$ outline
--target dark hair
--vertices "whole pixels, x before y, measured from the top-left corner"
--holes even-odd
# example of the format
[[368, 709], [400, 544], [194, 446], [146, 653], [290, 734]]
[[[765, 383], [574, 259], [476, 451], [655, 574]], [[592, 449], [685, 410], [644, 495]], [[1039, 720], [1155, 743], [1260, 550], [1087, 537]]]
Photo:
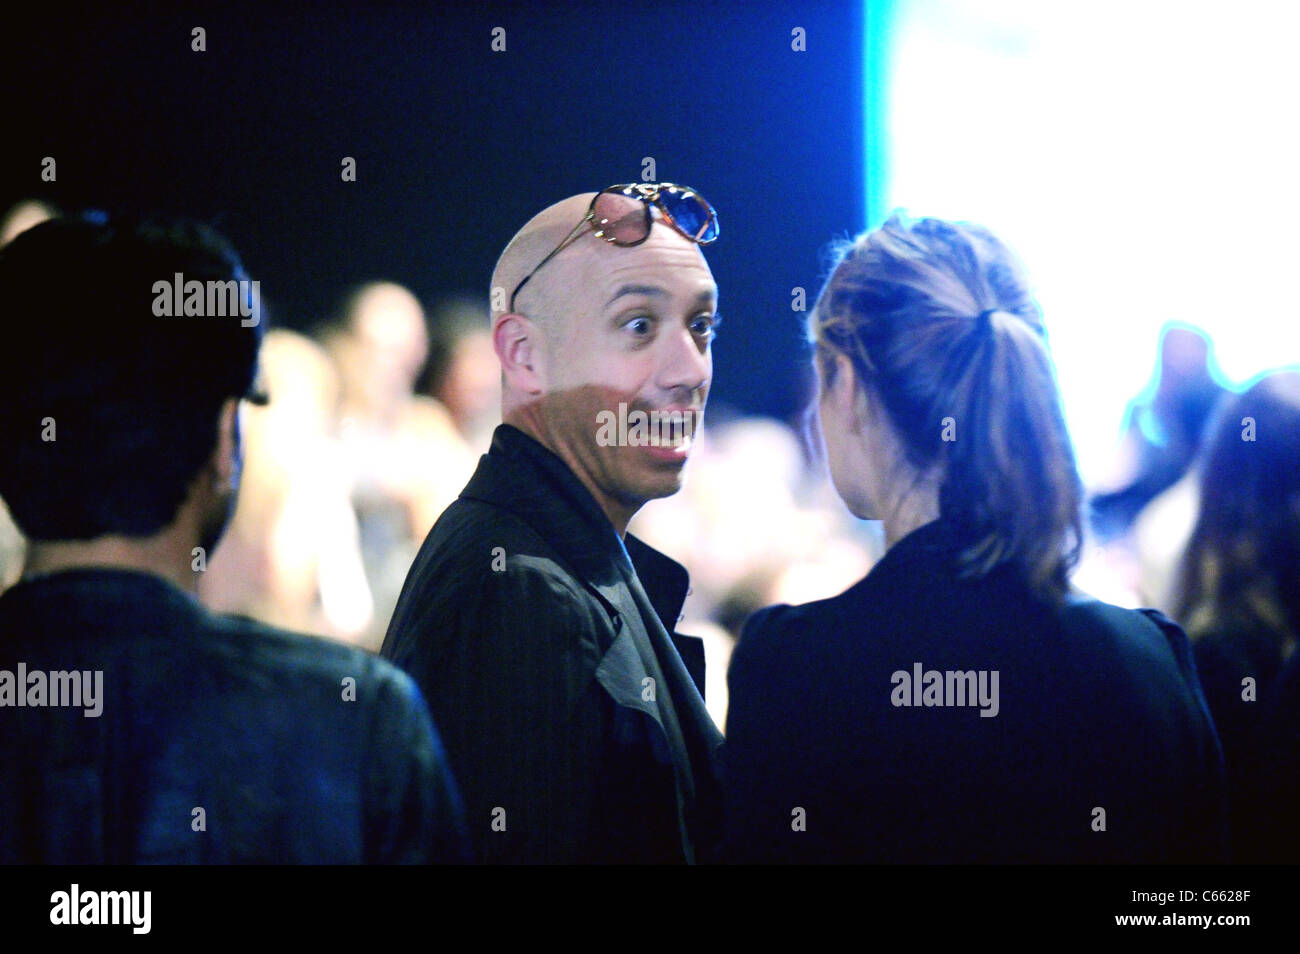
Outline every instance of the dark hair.
[[429, 345], [428, 358], [415, 387], [416, 392], [437, 397], [454, 362], [456, 348], [463, 339], [475, 333], [490, 332], [492, 327], [486, 302], [468, 296], [444, 297], [426, 317]]
[[24, 232], [0, 251], [0, 315], [8, 343], [0, 381], [0, 491], [21, 531], [35, 540], [87, 539], [106, 534], [149, 536], [172, 521], [192, 481], [216, 447], [220, 408], [227, 398], [250, 396], [263, 323], [245, 325], [240, 315], [161, 317], [155, 314], [157, 281], [171, 285], [177, 272], [187, 281], [245, 281], [239, 258], [225, 240], [204, 225], [181, 221], [112, 220], [98, 212], [49, 221]]
[[940, 469], [939, 516], [956, 529], [964, 543], [960, 557], [962, 576], [982, 576], [1003, 563], [1013, 565], [1040, 596], [1062, 598], [1081, 545], [1081, 484], [1046, 343], [1040, 310], [1031, 296], [1019, 261], [997, 238], [981, 227], [929, 218], [911, 222], [896, 214], [882, 228], [861, 237], [844, 250], [810, 318], [810, 331], [826, 383], [833, 381], [835, 354], [851, 359], [858, 379], [879, 398], [904, 447], [908, 462], [918, 474]]
[[1300, 637], [1300, 368], [1269, 373], [1223, 406], [1204, 451], [1201, 465], [1199, 514], [1182, 561], [1175, 613], [1193, 637], [1241, 627], [1274, 634], [1280, 652], [1286, 640]]

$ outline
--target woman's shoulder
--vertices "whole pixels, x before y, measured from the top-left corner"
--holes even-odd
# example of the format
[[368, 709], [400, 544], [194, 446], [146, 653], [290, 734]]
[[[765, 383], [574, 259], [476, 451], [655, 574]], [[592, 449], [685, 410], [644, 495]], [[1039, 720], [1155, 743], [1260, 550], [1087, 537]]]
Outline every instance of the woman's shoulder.
[[865, 581], [861, 581], [848, 590], [835, 596], [796, 605], [784, 603], [772, 605], [756, 611], [747, 620], [742, 630], [741, 643], [749, 640], [751, 646], [781, 643], [790, 639], [796, 639], [812, 630], [822, 634], [835, 631], [836, 625], [846, 618], [857, 601], [855, 595]]
[[1141, 637], [1146, 640], [1179, 641], [1186, 639], [1182, 627], [1157, 608], [1129, 608], [1106, 602], [1074, 590], [1064, 601], [1061, 607], [1061, 618], [1069, 625], [1079, 628], [1088, 628]]
[[860, 595], [865, 579], [836, 596], [795, 605], [783, 603], [769, 606], [754, 612], [746, 622], [732, 655], [729, 673], [730, 679], [787, 682], [824, 677], [858, 659], [866, 647], [874, 645], [869, 632], [877, 615], [870, 601]]
[[1112, 644], [1117, 648], [1141, 654], [1155, 653], [1162, 656], [1172, 651], [1176, 656], [1190, 655], [1190, 643], [1181, 626], [1157, 608], [1129, 608], [1105, 602], [1077, 592], [1067, 597], [1061, 607], [1059, 615], [1066, 628], [1079, 639], [1103, 645]]
[[1111, 681], [1128, 682], [1139, 695], [1164, 689], [1176, 691], [1187, 684], [1199, 688], [1191, 642], [1179, 624], [1159, 610], [1151, 608], [1125, 608], [1087, 597], [1072, 597], [1061, 611], [1070, 644], [1085, 650], [1095, 665], [1101, 667]]

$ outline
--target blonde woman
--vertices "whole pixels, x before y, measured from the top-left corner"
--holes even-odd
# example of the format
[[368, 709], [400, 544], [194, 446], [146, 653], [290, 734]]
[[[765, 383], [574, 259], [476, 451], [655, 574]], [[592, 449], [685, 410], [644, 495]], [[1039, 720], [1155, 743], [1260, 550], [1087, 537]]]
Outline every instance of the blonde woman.
[[1226, 843], [1222, 756], [1183, 632], [1161, 614], [1120, 609], [1070, 592], [1068, 578], [1079, 548], [1081, 487], [1038, 311], [1017, 260], [993, 235], [972, 225], [895, 218], [846, 249], [817, 303], [810, 326], [819, 378], [819, 414], [829, 470], [838, 493], [855, 516], [883, 521], [888, 552], [863, 580], [832, 600], [760, 610], [747, 625], [731, 663], [728, 726], [729, 845], [735, 860], [906, 862], [1050, 862], [1220, 860]]

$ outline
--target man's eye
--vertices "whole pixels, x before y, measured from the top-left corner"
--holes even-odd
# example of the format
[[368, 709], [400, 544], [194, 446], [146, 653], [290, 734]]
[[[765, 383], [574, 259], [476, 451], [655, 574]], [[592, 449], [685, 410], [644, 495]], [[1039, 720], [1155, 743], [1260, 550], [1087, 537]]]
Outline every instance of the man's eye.
[[648, 334], [652, 328], [652, 322], [650, 318], [645, 316], [638, 316], [625, 323], [624, 327], [630, 329], [637, 337], [642, 337]]
[[720, 323], [721, 319], [718, 315], [705, 314], [695, 317], [692, 321], [690, 327], [693, 334], [702, 337], [712, 337], [716, 335], [717, 328]]

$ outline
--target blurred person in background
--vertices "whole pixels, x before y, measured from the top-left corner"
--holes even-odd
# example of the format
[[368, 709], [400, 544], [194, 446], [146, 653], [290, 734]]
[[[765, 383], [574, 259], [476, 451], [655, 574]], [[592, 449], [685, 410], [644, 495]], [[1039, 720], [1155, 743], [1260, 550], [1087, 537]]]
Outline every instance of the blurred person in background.
[[[0, 593], [20, 579], [25, 553], [25, 542], [2, 499], [0, 499]], [[58, 214], [55, 207], [41, 200], [29, 199], [18, 202], [12, 206], [0, 220], [0, 247], [6, 245], [20, 233]]]
[[1300, 653], [1292, 652], [1277, 679], [1270, 698], [1259, 700], [1264, 709], [1253, 761], [1243, 775], [1239, 814], [1242, 819], [1237, 845], [1237, 861], [1294, 864], [1300, 859], [1300, 815], [1296, 812], [1300, 801]]
[[1179, 322], [1169, 322], [1160, 331], [1155, 365], [1149, 383], [1126, 410], [1120, 443], [1108, 477], [1092, 489], [1088, 505], [1087, 538], [1074, 579], [1078, 586], [1103, 599], [1130, 607], [1149, 606], [1170, 612], [1176, 566], [1195, 519], [1195, 480], [1192, 470], [1212, 413], [1227, 391], [1222, 385], [1210, 338], [1198, 328]]
[[241, 421], [246, 457], [239, 497], [231, 523], [199, 580], [203, 602], [218, 612], [244, 615], [277, 627], [311, 632], [365, 645], [374, 607], [362, 564], [357, 523], [350, 499], [349, 469], [338, 440], [338, 377], [331, 360], [320, 346], [300, 334], [280, 329], [267, 332], [260, 353], [260, 386], [272, 397], [268, 406], [247, 408]]
[[2, 499], [0, 499], [0, 593], [17, 582], [21, 575], [26, 551], [26, 544]]
[[59, 214], [56, 207], [42, 200], [27, 199], [14, 204], [0, 220], [0, 247], [6, 245], [22, 232]]
[[[204, 554], [217, 545], [237, 495], [242, 455], [238, 417], [241, 402], [265, 400], [253, 388], [261, 325], [256, 292], [225, 239], [203, 225], [111, 220], [99, 213], [49, 221], [24, 232], [0, 252], [0, 307], [9, 328], [27, 328], [0, 383], [0, 490], [30, 545], [23, 579], [0, 596], [0, 863], [388, 863], [462, 860], [464, 831], [459, 800], [424, 702], [410, 678], [361, 650], [206, 611], [195, 598]], [[236, 296], [238, 310], [160, 315], [156, 288], [178, 274], [204, 292]]]
[[449, 412], [430, 397], [415, 394], [415, 385], [427, 358], [428, 342], [423, 310], [418, 300], [405, 287], [389, 282], [373, 282], [357, 288], [345, 298], [336, 317], [316, 332], [337, 367], [340, 390], [340, 443], [350, 470], [352, 502], [360, 530], [361, 552], [374, 608], [362, 642], [371, 649], [380, 646], [407, 572], [423, 538], [473, 470], [476, 457], [460, 435]]
[[1196, 458], [1212, 413], [1227, 390], [1219, 383], [1210, 340], [1199, 328], [1172, 322], [1162, 329], [1159, 341], [1158, 360], [1149, 385], [1127, 409], [1115, 475], [1108, 482], [1112, 487], [1096, 492], [1090, 502], [1093, 525], [1104, 541], [1125, 533], [1143, 507], [1185, 475]]
[[[1266, 715], [1277, 703], [1280, 674], [1295, 650], [1300, 630], [1300, 369], [1267, 373], [1225, 406], [1208, 441], [1199, 480], [1199, 515], [1182, 561], [1175, 613], [1191, 636], [1200, 677], [1223, 744], [1229, 778], [1237, 860], [1259, 860], [1275, 851], [1280, 830], [1279, 815], [1295, 816], [1296, 802], [1278, 803], [1275, 791], [1283, 778], [1298, 771], [1294, 750], [1288, 755], [1264, 739]], [[1296, 850], [1297, 821], [1290, 821], [1290, 850]]]
[[1146, 505], [1133, 521], [1128, 540], [1124, 544], [1130, 579], [1133, 583], [1134, 605], [1153, 607], [1181, 621], [1177, 603], [1177, 589], [1181, 560], [1198, 517], [1199, 505], [1200, 467], [1195, 462], [1185, 475]]
[[429, 355], [425, 370], [417, 384], [417, 391], [436, 399], [449, 413], [459, 434], [475, 454], [487, 449], [494, 429], [500, 422], [501, 400], [501, 370], [492, 344], [491, 321], [486, 303], [470, 296], [446, 297], [429, 314]]
[[810, 317], [820, 383], [819, 418], [835, 489], [855, 516], [883, 521], [887, 551], [864, 579], [837, 597], [800, 606], [777, 606], [751, 617], [732, 657], [727, 735], [728, 847], [733, 860], [899, 862], [1217, 861], [1226, 855], [1226, 812], [1222, 757], [1184, 632], [1158, 612], [1123, 610], [1071, 592], [1068, 579], [1082, 537], [1080, 485], [1040, 315], [1017, 259], [994, 236], [977, 226], [896, 217], [847, 248]]

